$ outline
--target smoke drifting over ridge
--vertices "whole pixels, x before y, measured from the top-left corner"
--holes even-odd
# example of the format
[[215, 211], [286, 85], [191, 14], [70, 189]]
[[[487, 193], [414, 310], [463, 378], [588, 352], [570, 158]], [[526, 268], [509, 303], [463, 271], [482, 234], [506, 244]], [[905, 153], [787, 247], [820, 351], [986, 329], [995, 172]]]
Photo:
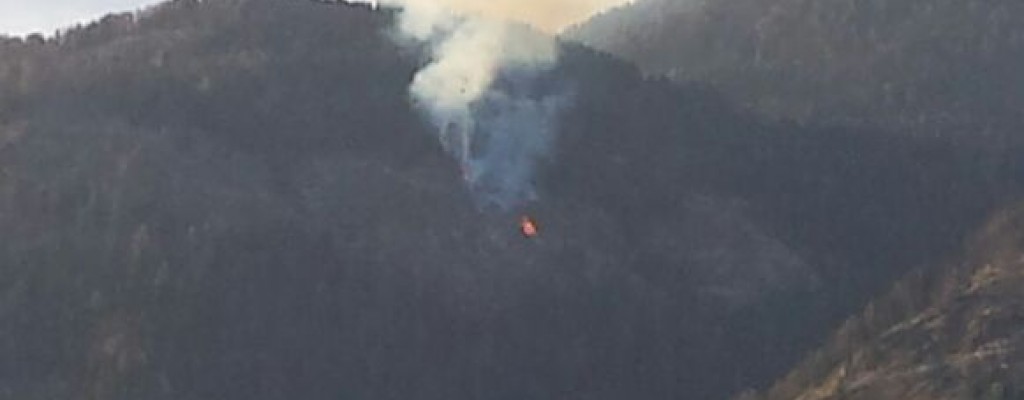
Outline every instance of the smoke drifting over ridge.
[[409, 88], [412, 100], [435, 127], [442, 145], [461, 165], [465, 179], [480, 206], [508, 210], [536, 199], [537, 195], [533, 182], [536, 164], [547, 156], [554, 142], [558, 114], [572, 97], [564, 87], [541, 81], [558, 63], [558, 47], [555, 40], [522, 25], [477, 15], [472, 16], [458, 15], [439, 3], [413, 0], [388, 0], [380, 4], [401, 9], [397, 29], [402, 36], [427, 46], [431, 59], [415, 76]]
[[[607, 9], [632, 2], [634, 0], [403, 0], [406, 4], [416, 2], [437, 4], [464, 14], [482, 15], [489, 18], [502, 19], [521, 22], [550, 34], [556, 33], [573, 24], [580, 23], [592, 16]], [[375, 4], [381, 2], [376, 0], [356, 0]]]

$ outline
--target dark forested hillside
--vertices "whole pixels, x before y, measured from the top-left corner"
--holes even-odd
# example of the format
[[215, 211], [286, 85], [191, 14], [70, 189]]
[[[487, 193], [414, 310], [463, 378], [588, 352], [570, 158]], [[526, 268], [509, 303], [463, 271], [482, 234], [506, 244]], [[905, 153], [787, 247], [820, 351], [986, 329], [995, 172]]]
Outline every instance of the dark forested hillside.
[[[1024, 259], [1022, 255], [1024, 219], [1019, 207], [998, 214], [972, 241], [960, 263], [947, 267], [944, 272], [919, 271], [902, 280], [890, 294], [873, 303], [860, 315], [847, 321], [825, 348], [815, 353], [765, 395], [764, 399], [794, 399], [807, 400], [830, 399], [963, 399], [1008, 400], [1024, 398], [1024, 333], [1020, 330], [1024, 322]], [[745, 398], [759, 398], [752, 394]]]
[[[564, 46], [561, 63], [541, 79], [575, 88], [574, 101], [560, 117], [556, 154], [540, 168], [537, 201], [510, 213], [481, 211], [462, 184], [461, 173], [409, 99], [407, 86], [426, 56], [418, 49], [392, 43], [392, 12], [357, 6], [274, 0], [174, 0], [136, 15], [116, 15], [48, 37], [4, 38], [0, 51], [0, 397], [22, 399], [624, 399], [724, 398], [740, 388], [769, 385], [844, 318], [910, 268], [944, 258], [990, 208], [1016, 195], [1017, 171], [988, 161], [973, 147], [888, 133], [766, 122], [733, 108], [726, 96], [698, 86], [675, 87], [662, 79], [645, 79], [635, 68], [579, 46]], [[542, 234], [525, 240], [516, 226], [522, 212], [536, 217]]]
[[773, 117], [858, 125], [882, 126], [905, 133], [981, 138], [985, 145], [1005, 151], [1009, 143], [1019, 146], [1023, 140], [1019, 134], [1024, 122], [1019, 111], [1024, 103], [1024, 82], [1018, 72], [1024, 67], [1024, 5], [1012, 2], [911, 0], [896, 2], [865, 0], [643, 0], [597, 17], [566, 35], [639, 64], [648, 73], [665, 74], [678, 81], [698, 81], [712, 84], [743, 105]]

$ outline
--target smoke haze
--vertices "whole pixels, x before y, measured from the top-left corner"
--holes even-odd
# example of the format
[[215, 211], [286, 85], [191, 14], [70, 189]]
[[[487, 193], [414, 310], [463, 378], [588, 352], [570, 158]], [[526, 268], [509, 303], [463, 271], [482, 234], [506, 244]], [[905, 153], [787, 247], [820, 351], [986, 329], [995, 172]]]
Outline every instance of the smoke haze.
[[[500, 19], [521, 22], [548, 33], [555, 33], [572, 24], [582, 22], [594, 14], [614, 6], [628, 3], [633, 0], [402, 0], [407, 7], [413, 7], [419, 5], [438, 6], [465, 14], [473, 14], [493, 19]], [[387, 3], [392, 0], [383, 0], [382, 3]]]
[[401, 35], [426, 45], [430, 55], [430, 62], [415, 75], [409, 90], [413, 101], [434, 126], [444, 147], [460, 163], [465, 180], [482, 206], [510, 209], [535, 199], [536, 193], [532, 182], [536, 163], [547, 155], [554, 140], [557, 116], [570, 97], [562, 87], [537, 84], [538, 80], [558, 63], [558, 50], [556, 41], [523, 25], [479, 15], [459, 15], [441, 3], [422, 0], [385, 1], [384, 5], [402, 9], [397, 28]]

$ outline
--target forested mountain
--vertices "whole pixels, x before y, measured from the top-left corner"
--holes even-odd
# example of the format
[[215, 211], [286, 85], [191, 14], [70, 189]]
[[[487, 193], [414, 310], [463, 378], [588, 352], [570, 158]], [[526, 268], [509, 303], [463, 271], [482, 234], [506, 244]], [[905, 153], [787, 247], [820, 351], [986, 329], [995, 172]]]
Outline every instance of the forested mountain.
[[[1022, 142], [1024, 85], [1018, 72], [1024, 68], [1024, 9], [1019, 4], [978, 1], [917, 1], [883, 2], [860, 0], [805, 1], [801, 0], [643, 0], [598, 16], [568, 32], [566, 36], [638, 64], [647, 74], [664, 75], [678, 82], [700, 82], [720, 90], [743, 107], [769, 117], [818, 123], [882, 127], [896, 134], [940, 136], [989, 148], [986, 158], [1014, 170]], [[862, 315], [847, 322], [830, 342], [762, 397], [768, 399], [1014, 399], [1022, 397], [1019, 328], [1022, 324], [1019, 293], [1019, 210], [1000, 217], [974, 245], [962, 265], [938, 275], [934, 268], [921, 270], [904, 279], [890, 295], [873, 302]]]
[[891, 293], [868, 306], [862, 315], [849, 320], [829, 342], [762, 398], [750, 393], [746, 398], [818, 400], [823, 399], [957, 399], [1010, 400], [1024, 397], [1024, 296], [1024, 212], [1018, 207], [1000, 214], [972, 240], [968, 250], [959, 263], [946, 267], [944, 273], [919, 271], [902, 280]]
[[[672, 84], [580, 46], [564, 45], [559, 65], [538, 79], [574, 88], [573, 100], [560, 117], [555, 154], [540, 167], [537, 201], [520, 209], [495, 212], [477, 208], [463, 184], [460, 171], [410, 100], [407, 85], [426, 59], [423, 50], [393, 42], [393, 11], [295, 0], [174, 0], [138, 14], [115, 15], [50, 37], [4, 38], [0, 48], [0, 397], [22, 399], [624, 399], [725, 398], [739, 389], [769, 385], [852, 312], [911, 268], [945, 259], [992, 208], [1017, 196], [1020, 171], [983, 157], [983, 149], [959, 143], [869, 130], [768, 122], [746, 113], [706, 86]], [[516, 228], [521, 213], [535, 217], [540, 237], [526, 240]]]
[[648, 73], [669, 75], [673, 80], [705, 82], [724, 91], [733, 100], [771, 117], [854, 125], [871, 125], [911, 134], [961, 136], [961, 140], [979, 138], [991, 148], [1015, 154], [1020, 150], [1006, 150], [1010, 144], [1020, 146], [1024, 119], [1019, 111], [1024, 105], [1024, 80], [1018, 72], [1024, 67], [1024, 4], [1010, 2], [934, 0], [913, 0], [894, 2], [867, 0], [644, 0], [606, 13], [570, 31], [567, 36], [637, 63]]

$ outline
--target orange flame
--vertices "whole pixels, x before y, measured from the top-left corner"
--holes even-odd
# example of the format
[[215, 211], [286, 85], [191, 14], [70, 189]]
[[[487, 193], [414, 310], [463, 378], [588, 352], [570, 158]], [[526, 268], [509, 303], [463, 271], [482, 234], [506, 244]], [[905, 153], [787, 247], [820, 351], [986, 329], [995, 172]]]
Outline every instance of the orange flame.
[[521, 231], [524, 236], [528, 238], [532, 238], [538, 236], [539, 230], [536, 223], [528, 216], [523, 216], [521, 220]]

